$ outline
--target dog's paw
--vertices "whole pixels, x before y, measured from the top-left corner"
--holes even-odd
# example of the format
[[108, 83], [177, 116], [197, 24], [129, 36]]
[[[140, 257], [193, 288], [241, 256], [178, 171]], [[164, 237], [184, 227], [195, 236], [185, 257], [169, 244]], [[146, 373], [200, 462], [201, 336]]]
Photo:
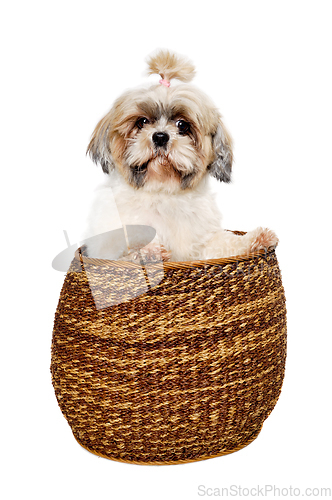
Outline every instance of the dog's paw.
[[161, 244], [151, 243], [146, 246], [138, 250], [132, 251], [125, 257], [120, 260], [130, 261], [140, 263], [138, 262], [149, 263], [153, 263], [163, 261], [170, 261], [171, 253], [165, 249]]
[[140, 253], [142, 258], [144, 262], [152, 262], [165, 261], [169, 261], [171, 256], [171, 253], [165, 249], [166, 248], [159, 244], [155, 244], [151, 243], [145, 247], [140, 250]]
[[250, 250], [252, 252], [263, 249], [266, 249], [277, 245], [279, 240], [276, 235], [271, 229], [259, 227], [253, 231], [253, 235], [251, 243]]

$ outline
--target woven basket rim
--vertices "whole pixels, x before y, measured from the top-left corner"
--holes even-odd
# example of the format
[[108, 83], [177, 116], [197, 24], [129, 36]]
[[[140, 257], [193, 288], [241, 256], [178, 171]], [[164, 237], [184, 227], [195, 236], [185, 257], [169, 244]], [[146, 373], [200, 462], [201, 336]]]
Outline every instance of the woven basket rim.
[[[162, 268], [166, 270], [175, 269], [187, 269], [201, 267], [208, 265], [224, 265], [232, 263], [236, 263], [256, 259], [254, 258], [265, 256], [274, 252], [276, 246], [271, 246], [271, 247], [246, 254], [224, 258], [210, 259], [206, 260], [186, 261], [170, 262], [166, 261], [160, 262], [150, 262], [143, 264], [149, 266], [149, 268], [156, 268], [154, 269]], [[141, 262], [137, 262], [116, 260], [99, 259], [85, 256], [83, 253], [86, 247], [84, 245], [75, 251], [75, 259], [83, 264], [107, 266], [121, 268], [128, 268], [126, 269], [142, 267]], [[243, 235], [247, 232], [241, 231], [230, 231], [239, 235]]]

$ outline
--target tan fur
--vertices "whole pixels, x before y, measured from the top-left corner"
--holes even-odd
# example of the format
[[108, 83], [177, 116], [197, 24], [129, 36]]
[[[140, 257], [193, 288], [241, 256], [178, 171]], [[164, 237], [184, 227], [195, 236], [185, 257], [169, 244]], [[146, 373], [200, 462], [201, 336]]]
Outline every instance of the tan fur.
[[[113, 107], [97, 125], [95, 129], [88, 147], [88, 151], [92, 156], [100, 149], [106, 153], [128, 182], [130, 178], [129, 164], [136, 163], [140, 164], [150, 160], [146, 185], [152, 179], [163, 182], [167, 179], [172, 181], [173, 189], [178, 190], [181, 178], [178, 172], [191, 173], [195, 167], [196, 174], [189, 183], [190, 189], [198, 184], [206, 172], [207, 167], [213, 160], [212, 136], [216, 131], [218, 124], [222, 126], [225, 145], [231, 149], [231, 140], [218, 111], [208, 97], [202, 92], [188, 85], [184, 84], [176, 87], [167, 89], [159, 85], [143, 90], [134, 90], [130, 92], [126, 92], [118, 98]], [[157, 157], [152, 147], [151, 137], [161, 126], [170, 136], [171, 140], [167, 151], [160, 151]], [[179, 136], [175, 123], [177, 119], [183, 119], [191, 123], [193, 136]], [[160, 120], [154, 120], [159, 108], [173, 115], [162, 126]], [[142, 115], [152, 121], [141, 131], [135, 127], [136, 122]]]
[[253, 240], [251, 244], [250, 251], [254, 252], [262, 248], [267, 248], [278, 243], [278, 239], [273, 231], [267, 228], [258, 228], [257, 234], [255, 238]]
[[169, 81], [175, 78], [184, 82], [190, 82], [193, 78], [195, 74], [195, 68], [189, 60], [185, 58], [169, 52], [168, 50], [160, 50], [154, 56], [150, 56], [147, 62], [149, 67], [148, 74], [159, 74], [164, 79]]

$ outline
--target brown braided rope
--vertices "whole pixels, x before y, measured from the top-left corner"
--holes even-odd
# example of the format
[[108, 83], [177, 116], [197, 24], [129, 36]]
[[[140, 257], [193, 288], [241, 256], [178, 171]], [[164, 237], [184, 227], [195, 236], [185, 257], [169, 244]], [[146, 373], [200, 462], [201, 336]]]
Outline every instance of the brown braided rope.
[[59, 405], [71, 428], [76, 439], [83, 447], [100, 456], [124, 462], [159, 465], [190, 462], [219, 456], [239, 450], [256, 438], [264, 422], [276, 404], [283, 382], [286, 352], [286, 313], [284, 292], [275, 251], [271, 249], [266, 253], [230, 259], [184, 263], [153, 264], [144, 269], [139, 264], [128, 262], [99, 261], [85, 257], [79, 251], [73, 260], [64, 282], [55, 316], [52, 346], [51, 378]]
[[98, 452], [85, 446], [74, 436], [76, 440], [84, 449], [97, 456], [108, 459], [124, 463], [128, 463], [138, 465], [171, 465], [178, 464], [189, 463], [206, 460], [223, 456], [239, 451], [253, 442], [257, 437], [261, 430], [261, 428], [255, 431], [255, 433], [248, 441], [230, 450], [219, 453], [215, 455], [202, 456], [198, 457], [200, 458], [179, 460], [175, 462], [173, 461], [159, 461], [145, 462], [121, 459], [119, 458], [114, 458], [104, 454]]

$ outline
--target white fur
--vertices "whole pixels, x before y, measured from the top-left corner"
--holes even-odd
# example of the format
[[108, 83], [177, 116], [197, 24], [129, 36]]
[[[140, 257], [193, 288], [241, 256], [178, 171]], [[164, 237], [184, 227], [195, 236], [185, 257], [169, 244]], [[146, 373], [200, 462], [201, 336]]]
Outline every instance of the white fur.
[[[117, 171], [112, 171], [107, 178], [105, 184], [98, 189], [88, 222], [88, 228], [84, 237], [98, 236], [89, 241], [87, 247], [88, 255], [92, 257], [111, 260], [125, 258], [129, 251], [115, 239], [111, 231], [120, 227], [120, 223], [124, 225], [146, 225], [151, 226], [156, 230], [157, 236], [154, 241], [156, 245], [161, 244], [170, 252], [172, 261], [183, 261], [227, 257], [233, 255], [239, 255], [254, 250], [256, 241], [266, 230], [258, 228], [242, 237], [221, 229], [221, 215], [209, 186], [209, 179], [206, 175], [194, 190], [170, 192], [160, 187], [159, 191], [152, 191], [144, 188], [136, 189], [128, 184]], [[278, 241], [271, 231], [272, 240], [265, 244], [272, 245]]]

